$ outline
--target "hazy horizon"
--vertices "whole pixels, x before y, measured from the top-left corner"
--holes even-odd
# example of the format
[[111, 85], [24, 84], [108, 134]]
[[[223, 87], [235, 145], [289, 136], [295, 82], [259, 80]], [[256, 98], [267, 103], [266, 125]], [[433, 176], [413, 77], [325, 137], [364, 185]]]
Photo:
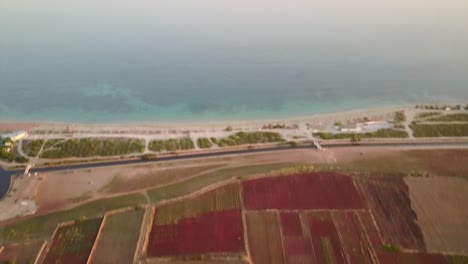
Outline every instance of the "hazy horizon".
[[388, 104], [438, 100], [468, 100], [468, 2], [452, 0], [442, 1], [373, 1], [369, 0], [347, 1], [222, 1], [207, 0], [143, 1], [24, 1], [2, 0], [0, 6], [0, 120], [104, 121], [195, 119], [210, 119], [293, 115]]

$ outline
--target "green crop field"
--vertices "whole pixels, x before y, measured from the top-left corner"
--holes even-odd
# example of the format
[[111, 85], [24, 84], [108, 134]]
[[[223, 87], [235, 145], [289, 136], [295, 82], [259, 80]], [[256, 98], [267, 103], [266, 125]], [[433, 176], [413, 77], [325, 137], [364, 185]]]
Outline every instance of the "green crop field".
[[468, 124], [413, 124], [409, 127], [413, 130], [413, 135], [416, 137], [461, 137], [468, 136]]
[[160, 225], [177, 223], [181, 218], [191, 217], [208, 212], [225, 209], [240, 208], [240, 190], [238, 182], [220, 187], [208, 192], [193, 198], [189, 198], [161, 206], [156, 209], [156, 223]]
[[140, 234], [141, 225], [146, 210], [141, 209], [133, 210], [133, 209], [125, 212], [107, 216], [107, 219], [103, 226], [99, 240], [96, 241], [97, 245], [96, 250], [93, 256], [91, 263], [102, 264], [127, 263], [132, 263], [133, 261]]

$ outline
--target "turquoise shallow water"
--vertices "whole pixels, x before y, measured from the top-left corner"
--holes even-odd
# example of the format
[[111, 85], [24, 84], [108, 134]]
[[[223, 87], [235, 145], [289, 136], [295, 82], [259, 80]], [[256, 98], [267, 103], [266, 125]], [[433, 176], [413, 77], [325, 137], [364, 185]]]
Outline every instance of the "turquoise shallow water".
[[235, 1], [188, 0], [160, 1], [137, 1], [131, 4], [127, 1], [60, 1], [46, 0], [39, 3], [5, 0], [0, 3], [0, 120], [35, 120], [101, 122], [129, 121], [250, 119], [294, 116], [416, 102], [449, 101], [468, 102], [468, 3], [455, 0], [424, 2], [412, 0], [385, 2], [362, 0], [352, 3], [337, 0], [321, 1]]

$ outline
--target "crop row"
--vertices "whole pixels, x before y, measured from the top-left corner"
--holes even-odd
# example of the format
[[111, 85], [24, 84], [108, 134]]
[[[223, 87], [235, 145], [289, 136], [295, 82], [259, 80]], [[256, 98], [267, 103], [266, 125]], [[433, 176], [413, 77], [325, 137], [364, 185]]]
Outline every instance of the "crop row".
[[158, 207], [155, 218], [157, 224], [161, 225], [164, 224], [172, 224], [177, 223], [181, 218], [191, 217], [208, 212], [236, 208], [240, 208], [240, 193], [238, 184], [229, 184], [200, 195], [192, 199], [185, 199]]

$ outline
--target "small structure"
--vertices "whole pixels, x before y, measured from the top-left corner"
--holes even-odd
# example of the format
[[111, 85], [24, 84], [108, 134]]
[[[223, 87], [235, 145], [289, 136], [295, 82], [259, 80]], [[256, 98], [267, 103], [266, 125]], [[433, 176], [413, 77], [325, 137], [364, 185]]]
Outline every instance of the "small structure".
[[363, 129], [362, 128], [361, 126], [353, 125], [351, 126], [346, 126], [338, 127], [338, 130], [341, 132], [359, 132]]
[[6, 133], [1, 135], [1, 138], [5, 139], [10, 138], [12, 142], [15, 142], [27, 137], [28, 135], [28, 133], [26, 131], [22, 130], [13, 132], [9, 133]]
[[448, 106], [443, 109], [446, 111], [451, 111], [451, 107], [448, 107]]

